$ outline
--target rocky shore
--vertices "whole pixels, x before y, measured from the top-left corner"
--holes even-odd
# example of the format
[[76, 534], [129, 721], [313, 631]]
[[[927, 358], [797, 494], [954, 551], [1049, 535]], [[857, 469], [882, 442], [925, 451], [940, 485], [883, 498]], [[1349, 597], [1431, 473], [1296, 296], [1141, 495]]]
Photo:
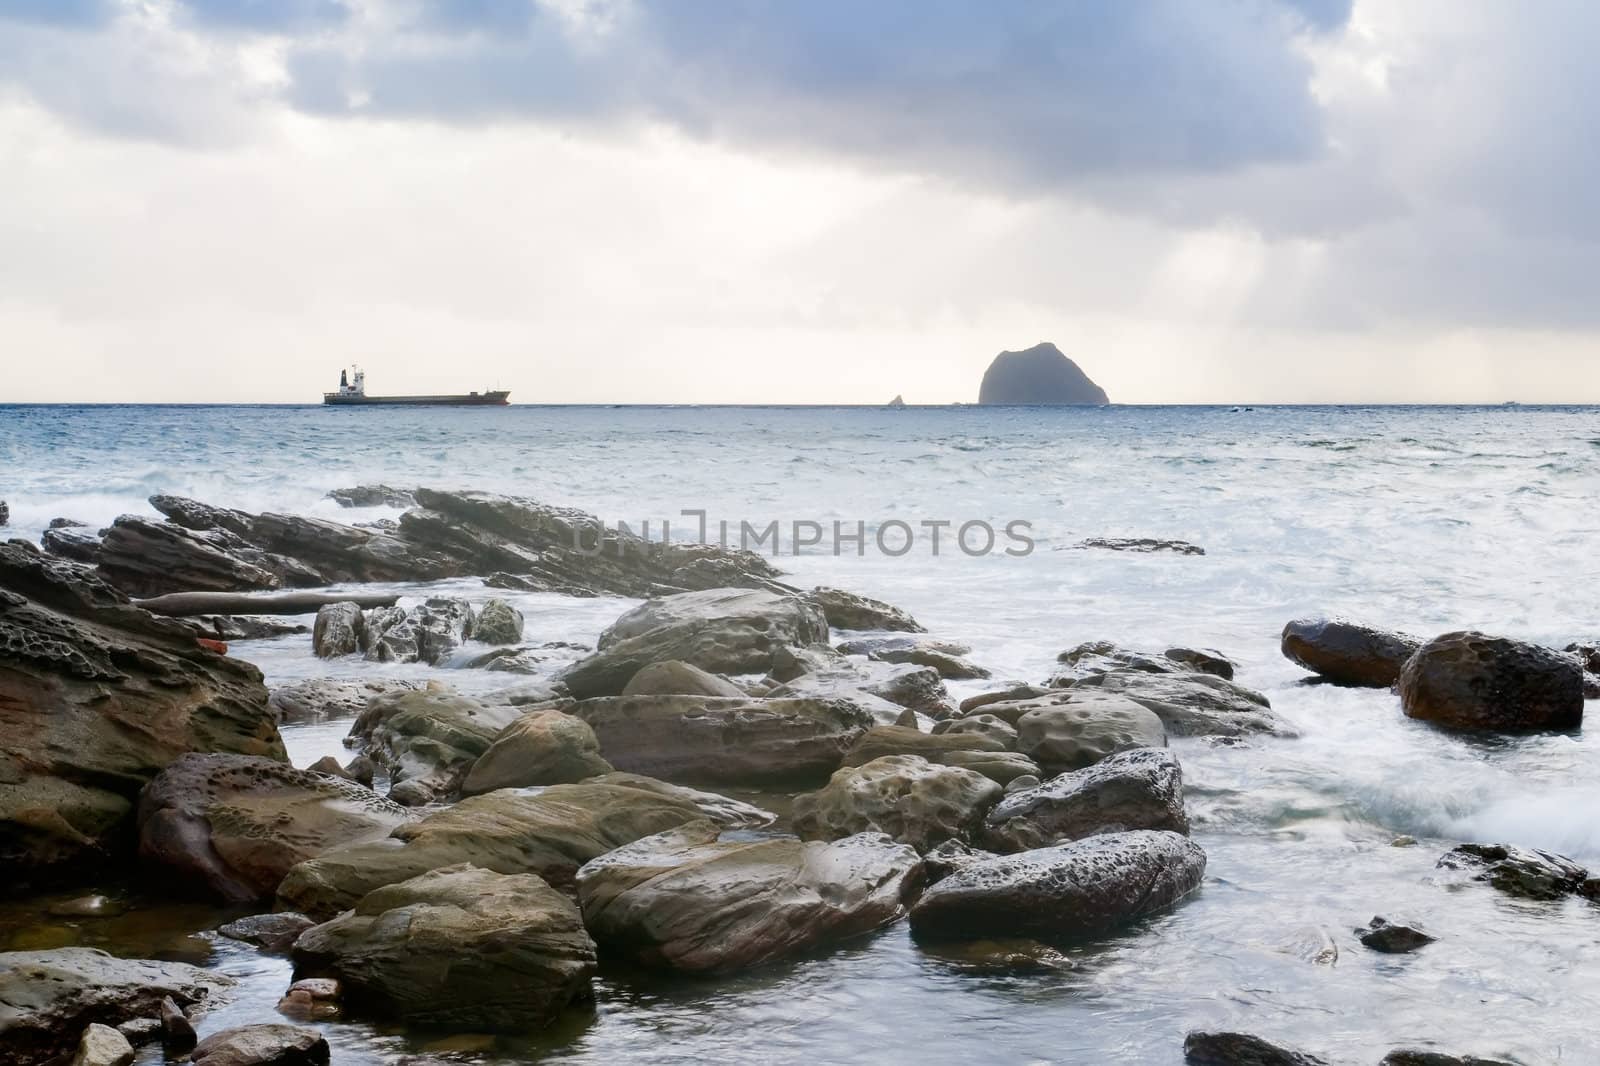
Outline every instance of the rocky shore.
[[[329, 1062], [328, 1043], [307, 1021], [357, 1017], [462, 1033], [537, 1032], [595, 996], [595, 980], [620, 966], [710, 978], [820, 954], [904, 920], [919, 946], [1010, 958], [1018, 942], [1052, 945], [1131, 935], [1224, 876], [1194, 839], [1176, 737], [1215, 745], [1293, 744], [1300, 732], [1216, 650], [1090, 642], [1063, 651], [1050, 677], [999, 679], [961, 643], [931, 636], [903, 609], [842, 590], [793, 588], [765, 558], [727, 548], [635, 542], [578, 512], [512, 496], [379, 486], [342, 492], [341, 505], [410, 507], [388, 526], [242, 512], [162, 495], [150, 501], [166, 520], [124, 516], [98, 534], [61, 524], [33, 543], [0, 543], [0, 851], [9, 895], [94, 887], [112, 871], [145, 888], [252, 911], [219, 931], [293, 960], [279, 1011], [196, 1041], [192, 1022], [231, 996], [230, 979], [173, 961], [121, 959], [76, 946], [0, 953], [0, 1058], [17, 1063], [125, 1064], [143, 1043], [210, 1064]], [[1282, 653], [1329, 684], [1396, 688], [1395, 713], [1464, 735], [1579, 728], [1598, 656], [1461, 631], [1426, 640], [1340, 619], [1307, 619], [1285, 626]], [[168, 619], [140, 607], [136, 599], [195, 592], [247, 594], [464, 577], [481, 579], [483, 594], [368, 607], [332, 591], [310, 625], [237, 614]], [[1439, 860], [1440, 882], [1538, 900], [1600, 900], [1600, 877], [1564, 857], [1505, 842], [1463, 842]], [[292, 639], [328, 664], [428, 665], [504, 676], [505, 684], [472, 691], [399, 677], [314, 681], [269, 691], [259, 670], [229, 653], [228, 640]], [[642, 599], [601, 632], [527, 635], [527, 620], [501, 590]], [[1322, 1061], [1240, 1033], [1192, 1033], [1182, 1052], [1191, 1063]], [[348, 724], [349, 759], [290, 766], [279, 724], [308, 718]], [[1432, 935], [1375, 917], [1360, 941], [1395, 954], [1426, 948]], [[1385, 1062], [1488, 1060], [1423, 1057], [1398, 1049]], [[952, 682], [985, 689], [957, 701]], [[550, 671], [552, 636], [566, 666]]]

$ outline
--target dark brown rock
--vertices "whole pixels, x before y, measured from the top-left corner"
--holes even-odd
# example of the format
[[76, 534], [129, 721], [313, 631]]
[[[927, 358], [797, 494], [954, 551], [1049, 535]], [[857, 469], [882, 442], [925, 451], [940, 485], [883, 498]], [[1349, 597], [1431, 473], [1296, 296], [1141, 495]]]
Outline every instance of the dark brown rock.
[[1472, 632], [1453, 632], [1434, 639], [1417, 651], [1402, 670], [1398, 688], [1406, 715], [1450, 728], [1507, 731], [1578, 728], [1582, 722], [1584, 706], [1582, 668], [1573, 657], [1534, 644]]
[[1412, 926], [1400, 923], [1392, 923], [1380, 916], [1375, 916], [1368, 926], [1355, 931], [1362, 944], [1376, 951], [1392, 954], [1409, 953], [1434, 942], [1436, 938]]
[[1334, 684], [1361, 687], [1389, 688], [1396, 683], [1406, 662], [1423, 643], [1417, 638], [1403, 633], [1384, 630], [1347, 620], [1318, 618], [1294, 620], [1285, 625], [1281, 638], [1281, 650], [1285, 657]]
[[1196, 1032], [1187, 1034], [1184, 1046], [1186, 1066], [1327, 1066], [1324, 1060], [1307, 1054], [1278, 1046], [1254, 1035], [1230, 1032]]
[[1055, 777], [1037, 787], [1008, 794], [985, 818], [983, 844], [991, 850], [1006, 853], [1029, 850], [1102, 833], [1146, 829], [1188, 833], [1189, 824], [1184, 807], [1182, 772], [1176, 756], [1166, 749], [1145, 748], [1119, 752], [1090, 767]]

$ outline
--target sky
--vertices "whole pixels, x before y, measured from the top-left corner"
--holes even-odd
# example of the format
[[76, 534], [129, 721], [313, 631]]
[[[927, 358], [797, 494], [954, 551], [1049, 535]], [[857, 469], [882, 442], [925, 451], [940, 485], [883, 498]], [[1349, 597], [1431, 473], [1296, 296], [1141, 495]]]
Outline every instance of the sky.
[[1052, 340], [1121, 403], [1600, 401], [1600, 16], [1588, 0], [870, 0], [0, 0], [0, 402], [313, 402], [356, 362], [376, 394], [510, 388], [517, 402], [945, 403], [972, 400], [995, 353]]

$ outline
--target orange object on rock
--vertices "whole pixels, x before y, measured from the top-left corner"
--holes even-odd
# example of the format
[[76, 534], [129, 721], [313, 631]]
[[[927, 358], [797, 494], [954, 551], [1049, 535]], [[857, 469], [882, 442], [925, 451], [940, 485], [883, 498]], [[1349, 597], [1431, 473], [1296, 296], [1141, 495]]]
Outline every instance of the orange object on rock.
[[205, 638], [196, 638], [198, 645], [205, 649], [220, 655], [227, 655], [229, 650], [228, 644], [222, 641]]

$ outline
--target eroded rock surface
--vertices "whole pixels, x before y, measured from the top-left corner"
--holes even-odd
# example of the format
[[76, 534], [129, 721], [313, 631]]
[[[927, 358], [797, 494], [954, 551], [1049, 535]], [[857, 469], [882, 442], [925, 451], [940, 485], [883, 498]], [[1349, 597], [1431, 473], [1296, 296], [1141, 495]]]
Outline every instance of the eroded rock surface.
[[1166, 830], [1186, 834], [1190, 828], [1184, 806], [1182, 773], [1176, 756], [1166, 749], [1145, 748], [1119, 752], [1088, 768], [1059, 775], [1037, 787], [1012, 793], [991, 810], [985, 820], [983, 839], [985, 846], [998, 852], [1019, 852], [1102, 833], [1132, 830]]
[[1001, 785], [974, 771], [933, 763], [914, 755], [885, 756], [860, 766], [838, 769], [823, 789], [795, 797], [792, 809], [794, 831], [803, 839], [834, 840], [864, 832], [880, 832], [923, 853], [949, 839], [966, 841], [982, 823], [985, 813], [1002, 797]]
[[1454, 632], [1437, 637], [1418, 650], [1405, 665], [1398, 680], [1402, 704], [1406, 715], [1452, 728], [1505, 731], [1577, 728], [1582, 723], [1584, 707], [1583, 669], [1574, 657], [1534, 644], [1472, 632]]

